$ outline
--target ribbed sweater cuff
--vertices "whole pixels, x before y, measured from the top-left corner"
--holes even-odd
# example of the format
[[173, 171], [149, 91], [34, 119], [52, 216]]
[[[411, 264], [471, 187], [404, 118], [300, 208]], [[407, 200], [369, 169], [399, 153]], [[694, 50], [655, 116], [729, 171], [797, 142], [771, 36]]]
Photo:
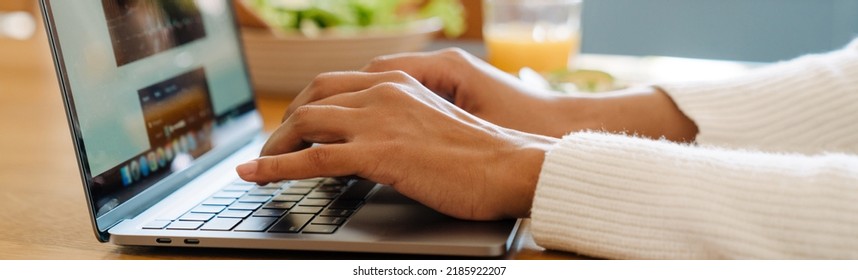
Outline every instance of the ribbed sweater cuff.
[[690, 256], [683, 253], [670, 242], [671, 237], [655, 240], [649, 237], [667, 235], [660, 223], [651, 223], [650, 219], [658, 214], [659, 199], [646, 191], [652, 184], [653, 174], [638, 168], [643, 164], [654, 164], [653, 160], [637, 161], [641, 152], [628, 150], [644, 148], [636, 145], [640, 139], [616, 135], [607, 135], [589, 132], [581, 132], [567, 136], [547, 154], [540, 176], [531, 211], [532, 232], [538, 245], [548, 248], [581, 253], [589, 256], [616, 259], [657, 258], [681, 258]]
[[858, 258], [858, 215], [858, 186], [858, 157], [836, 154], [809, 157], [796, 154], [773, 154], [691, 146], [669, 142], [589, 132], [568, 135], [546, 155], [534, 199], [532, 210], [532, 232], [537, 243], [543, 247], [575, 252], [596, 257], [627, 259], [750, 258]]

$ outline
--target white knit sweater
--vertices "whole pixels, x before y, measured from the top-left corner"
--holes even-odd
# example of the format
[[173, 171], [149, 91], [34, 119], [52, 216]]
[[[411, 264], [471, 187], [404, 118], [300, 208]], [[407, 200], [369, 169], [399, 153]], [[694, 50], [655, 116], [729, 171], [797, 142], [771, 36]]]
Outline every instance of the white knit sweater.
[[679, 107], [699, 128], [695, 146], [616, 135], [589, 132], [575, 133], [567, 136], [547, 154], [538, 184], [532, 210], [532, 232], [537, 243], [545, 248], [575, 252], [596, 257], [629, 259], [750, 258], [858, 258], [858, 43], [857, 39], [848, 48], [827, 54], [807, 56], [766, 67], [744, 77], [719, 82], [661, 85]]

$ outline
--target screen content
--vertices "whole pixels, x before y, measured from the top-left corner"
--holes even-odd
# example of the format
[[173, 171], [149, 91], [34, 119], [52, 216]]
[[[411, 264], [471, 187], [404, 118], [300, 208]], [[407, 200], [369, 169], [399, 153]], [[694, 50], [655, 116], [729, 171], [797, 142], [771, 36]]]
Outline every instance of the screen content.
[[205, 37], [206, 33], [201, 14], [197, 5], [192, 1], [161, 1], [139, 0], [103, 0], [102, 2], [117, 65], [121, 66]]
[[91, 175], [90, 195], [95, 205], [96, 216], [101, 216], [171, 174], [186, 168], [215, 147], [212, 130], [232, 117], [253, 109], [251, 89], [241, 57], [239, 42], [228, 0], [87, 0], [83, 1], [53, 1], [50, 8], [55, 11], [53, 18], [67, 78], [71, 90], [73, 107], [80, 130], [87, 167]]

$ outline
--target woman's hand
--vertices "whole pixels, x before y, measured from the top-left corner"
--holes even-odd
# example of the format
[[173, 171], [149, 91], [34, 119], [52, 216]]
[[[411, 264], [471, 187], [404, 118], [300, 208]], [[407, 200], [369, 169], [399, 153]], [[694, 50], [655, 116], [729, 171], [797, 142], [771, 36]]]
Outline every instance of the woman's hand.
[[[434, 52], [390, 55], [377, 58], [364, 68], [366, 72], [404, 71], [432, 91], [473, 115], [503, 127], [520, 131], [560, 138], [569, 133], [584, 130], [596, 130], [617, 133], [626, 133], [655, 138], [664, 138], [676, 141], [692, 141], [697, 133], [697, 126], [679, 110], [668, 95], [654, 87], [642, 87], [595, 95], [563, 95], [528, 86], [518, 79], [459, 49], [447, 49]], [[300, 105], [326, 98], [329, 93], [316, 92], [315, 87], [309, 87], [297, 98], [287, 112], [287, 117]]]
[[[569, 111], [558, 104], [556, 94], [528, 86], [518, 79], [493, 67], [485, 62], [459, 49], [448, 49], [439, 51], [426, 53], [411, 53], [377, 57], [362, 70], [369, 72], [404, 71], [433, 92], [473, 115], [503, 127], [536, 134], [559, 137], [574, 130], [582, 130], [580, 123], [570, 123], [557, 118], [560, 115], [571, 115]], [[287, 111], [287, 117], [301, 105], [325, 98], [333, 92], [317, 92], [318, 87], [309, 87], [301, 93]], [[323, 75], [322, 80], [337, 78]]]
[[[533, 194], [545, 153], [557, 139], [525, 133], [501, 127], [474, 116], [450, 103], [403, 71], [371, 73], [352, 72], [323, 74], [314, 80], [290, 109], [283, 124], [275, 131], [263, 149], [261, 158], [239, 166], [236, 170], [243, 179], [259, 183], [290, 179], [355, 175], [394, 187], [399, 192], [440, 212], [463, 219], [486, 220], [527, 216], [531, 207]], [[495, 89], [515, 90], [513, 85], [483, 81], [485, 86]], [[497, 113], [498, 120], [515, 120]], [[495, 112], [475, 110], [492, 117]], [[479, 104], [472, 104], [470, 108], [484, 108]], [[444, 85], [435, 85], [436, 90]]]

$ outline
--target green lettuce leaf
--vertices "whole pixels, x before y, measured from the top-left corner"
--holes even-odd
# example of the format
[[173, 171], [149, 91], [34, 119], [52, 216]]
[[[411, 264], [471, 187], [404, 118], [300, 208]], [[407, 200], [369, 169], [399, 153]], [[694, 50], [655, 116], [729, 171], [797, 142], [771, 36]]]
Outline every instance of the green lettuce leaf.
[[314, 28], [330, 28], [334, 27], [353, 28], [394, 26], [418, 19], [427, 18], [437, 18], [442, 21], [445, 35], [449, 37], [455, 37], [461, 35], [465, 29], [464, 10], [459, 0], [430, 0], [417, 11], [413, 13], [404, 15], [400, 12], [404, 6], [416, 4], [415, 0], [245, 0], [250, 6], [256, 10], [260, 17], [271, 25], [289, 31], [303, 31], [302, 24], [312, 24]]

